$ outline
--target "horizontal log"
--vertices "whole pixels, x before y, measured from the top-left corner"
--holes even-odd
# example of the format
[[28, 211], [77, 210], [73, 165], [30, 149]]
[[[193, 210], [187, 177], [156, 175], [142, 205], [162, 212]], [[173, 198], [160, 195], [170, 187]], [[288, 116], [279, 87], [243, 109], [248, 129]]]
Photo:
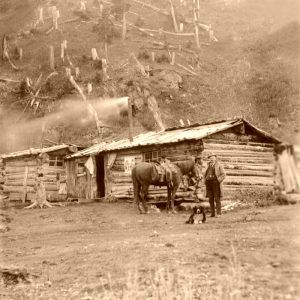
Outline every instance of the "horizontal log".
[[258, 146], [272, 148], [273, 150], [274, 144], [270, 143], [265, 143], [246, 141], [242, 141], [228, 140], [216, 139], [212, 137], [206, 137], [208, 138], [204, 138], [203, 140], [205, 144], [209, 143], [216, 144], [228, 144], [241, 145]]
[[[14, 173], [12, 174], [6, 174], [5, 177], [7, 180], [23, 180], [25, 177], [25, 173]], [[36, 173], [28, 173], [27, 175], [27, 179], [35, 179], [36, 177]]]
[[[274, 159], [274, 157], [273, 152], [262, 152], [252, 151], [240, 150], [242, 151], [234, 150], [217, 150], [217, 149], [213, 151], [214, 155], [215, 154], [218, 156], [232, 156], [245, 157], [243, 156], [254, 158], [265, 158]], [[205, 157], [208, 153], [212, 152], [211, 151], [210, 151], [206, 149], [203, 152], [203, 156]]]
[[114, 178], [110, 181], [114, 184], [125, 184], [125, 185], [127, 184], [130, 185], [128, 184], [132, 185], [132, 181], [130, 177], [129, 178], [125, 177], [124, 178], [120, 177], [116, 178]]
[[[24, 180], [6, 180], [5, 183], [5, 185], [12, 186], [23, 186]], [[27, 186], [34, 186], [35, 184], [35, 180], [29, 179], [31, 180], [27, 180], [26, 183]]]
[[[24, 190], [24, 188], [23, 187], [15, 186], [10, 186], [4, 185], [3, 187], [3, 191], [6, 192], [14, 192], [18, 193], [19, 192], [23, 192]], [[34, 192], [34, 189], [31, 187], [27, 186], [26, 190], [29, 192]]]
[[53, 168], [51, 167], [47, 167], [49, 168], [42, 168], [43, 172], [46, 173], [62, 173], [66, 172], [66, 169], [62, 167], [62, 168], [53, 167]]
[[[23, 201], [23, 194], [11, 194], [10, 192], [9, 197], [9, 201]], [[33, 201], [36, 197], [37, 196], [33, 193], [27, 193], [26, 196], [26, 200], [29, 201]]]
[[[25, 167], [10, 167], [6, 166], [5, 168], [5, 172], [8, 173], [12, 174], [13, 173], [24, 173], [25, 171]], [[36, 172], [37, 168], [38, 167], [30, 166], [28, 168], [28, 172]]]
[[126, 177], [124, 178], [130, 178], [131, 180], [131, 174], [125, 173], [124, 171], [122, 172], [118, 172], [114, 171], [111, 173], [113, 177], [120, 178], [118, 177], [122, 178]]
[[10, 161], [6, 162], [6, 166], [9, 167], [20, 167], [33, 166], [37, 166], [37, 164], [36, 160], [28, 160], [26, 161], [21, 160], [17, 161]]
[[254, 190], [252, 189], [256, 190], [258, 188], [264, 190], [272, 190], [273, 188], [273, 186], [267, 185], [254, 185], [256, 184], [251, 185], [247, 184], [229, 185], [224, 184], [223, 187], [224, 191], [235, 191], [251, 189]]
[[243, 170], [239, 170], [225, 169], [225, 172], [228, 177], [228, 175], [235, 176], [251, 176], [268, 177], [274, 177], [274, 173], [269, 171], [263, 171]]
[[242, 170], [250, 170], [267, 171], [271, 171], [273, 172], [275, 168], [275, 165], [273, 164], [256, 164], [256, 165], [248, 163], [222, 163], [223, 167], [227, 170], [227, 169]]
[[[112, 192], [116, 192], [123, 191], [125, 192], [130, 189], [125, 186], [114, 186], [116, 185], [112, 186], [111, 187], [110, 191]], [[131, 189], [133, 190], [133, 186]]]
[[207, 150], [214, 151], [214, 150], [218, 151], [223, 150], [228, 150], [232, 151], [232, 150], [242, 151], [246, 150], [244, 151], [262, 152], [272, 153], [273, 155], [273, 148], [261, 146], [244, 145], [226, 144], [208, 143], [204, 143], [204, 148]]
[[252, 177], [246, 176], [241, 177], [233, 176], [227, 176], [224, 181], [224, 184], [229, 185], [246, 185], [244, 184], [251, 185], [273, 185], [273, 178], [266, 178], [258, 177], [250, 176]]
[[219, 161], [224, 162], [222, 163], [228, 162], [232, 163], [233, 162], [239, 163], [243, 163], [262, 164], [270, 164], [275, 162], [275, 160], [270, 158], [266, 158], [256, 157], [255, 158], [249, 157], [244, 157], [232, 156], [234, 157], [228, 156], [220, 156], [218, 157]]

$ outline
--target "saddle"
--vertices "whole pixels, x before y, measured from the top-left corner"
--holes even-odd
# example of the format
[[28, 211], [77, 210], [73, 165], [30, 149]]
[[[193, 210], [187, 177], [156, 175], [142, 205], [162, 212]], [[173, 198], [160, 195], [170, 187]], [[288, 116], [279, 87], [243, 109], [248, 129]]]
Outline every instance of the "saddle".
[[[154, 161], [153, 164], [153, 168], [155, 169], [155, 173], [158, 175], [158, 181], [162, 183], [166, 181], [171, 187], [173, 185], [172, 180], [172, 173], [175, 172], [176, 172], [176, 168], [170, 163], [166, 164], [167, 163], [162, 163], [162, 164], [156, 161]], [[157, 178], [152, 178], [154, 181], [157, 180]]]

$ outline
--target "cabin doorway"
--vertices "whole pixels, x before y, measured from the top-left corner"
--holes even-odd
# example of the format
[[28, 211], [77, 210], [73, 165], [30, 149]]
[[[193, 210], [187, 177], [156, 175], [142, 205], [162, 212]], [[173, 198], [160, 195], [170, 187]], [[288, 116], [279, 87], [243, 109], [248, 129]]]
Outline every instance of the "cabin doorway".
[[105, 197], [105, 179], [104, 160], [104, 156], [102, 155], [98, 155], [96, 158], [96, 167], [97, 171], [96, 173], [97, 189], [97, 193], [99, 198]]

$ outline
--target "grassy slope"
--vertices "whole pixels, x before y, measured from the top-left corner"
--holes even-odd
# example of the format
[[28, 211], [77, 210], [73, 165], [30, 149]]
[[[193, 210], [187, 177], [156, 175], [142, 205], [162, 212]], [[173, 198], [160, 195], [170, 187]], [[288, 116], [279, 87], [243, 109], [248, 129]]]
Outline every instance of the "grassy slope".
[[[201, 66], [194, 68], [201, 76], [200, 78], [184, 77], [183, 88], [178, 91], [169, 90], [162, 87], [155, 78], [142, 81], [158, 99], [164, 122], [168, 125], [178, 125], [178, 119], [183, 117], [192, 121], [203, 122], [237, 116], [243, 116], [263, 128], [293, 143], [298, 134], [299, 98], [299, 59], [297, 50], [299, 46], [299, 24], [291, 21], [297, 21], [298, 1], [287, 1], [283, 4], [278, 0], [261, 1], [255, 0], [245, 0], [237, 4], [238, 1], [201, 1], [201, 14], [203, 23], [212, 25], [219, 42], [201, 48], [198, 54]], [[109, 47], [110, 73], [112, 80], [104, 85], [95, 83], [95, 68], [82, 60], [82, 55], [89, 56], [91, 47], [97, 48], [100, 55], [103, 56], [103, 45], [97, 33], [93, 32], [93, 24], [89, 22], [62, 24], [62, 33], [53, 32], [48, 35], [34, 34], [19, 41], [25, 53], [21, 72], [13, 73], [7, 64], [1, 64], [1, 75], [20, 79], [29, 76], [35, 81], [41, 72], [46, 76], [50, 71], [48, 65], [48, 46], [54, 44], [58, 58], [60, 42], [64, 39], [68, 39], [68, 51], [74, 64], [80, 66], [82, 74], [80, 84], [85, 87], [88, 82], [94, 81], [93, 96], [119, 96], [127, 93], [119, 85], [133, 78], [137, 83], [141, 81], [130, 67], [119, 69], [118, 67], [127, 62], [131, 52], [139, 53], [137, 49], [152, 39], [144, 36], [134, 30], [130, 30], [127, 40], [123, 44], [116, 38]], [[166, 17], [132, 3], [131, 10], [143, 16], [146, 28], [162, 28], [172, 31], [172, 22]], [[4, 11], [0, 18], [0, 28], [4, 28], [10, 33], [14, 33], [21, 27], [32, 19], [30, 9], [22, 8], [22, 18], [16, 18], [12, 9]], [[90, 141], [96, 135], [93, 126], [75, 128], [65, 125], [64, 141]], [[62, 20], [73, 18], [72, 9], [78, 9], [78, 1], [54, 1], [60, 10]], [[27, 100], [15, 101], [15, 97], [2, 102], [9, 104], [9, 110], [22, 110]], [[120, 128], [126, 127], [126, 121], [115, 118], [112, 123], [116, 130], [109, 131], [106, 135], [120, 133]], [[181, 56], [177, 55], [177, 61], [185, 65], [190, 64], [193, 56], [185, 54]], [[62, 82], [53, 81], [51, 90], [44, 94], [55, 94], [59, 88], [64, 89]], [[97, 11], [93, 6], [93, 1], [88, 1], [88, 6], [91, 15], [96, 17]], [[37, 115], [42, 117], [50, 103], [41, 103], [41, 109]], [[167, 64], [153, 64], [145, 60], [143, 64], [150, 64], [154, 68], [172, 67]], [[158, 1], [147, 1], [159, 7], [168, 6]], [[200, 37], [204, 43], [208, 41], [207, 35], [203, 32]], [[179, 39], [167, 38], [169, 43], [179, 43]], [[136, 132], [142, 130], [141, 125], [136, 121]], [[131, 22], [135, 22], [136, 16], [128, 15]], [[172, 95], [172, 100], [166, 101], [165, 95]], [[26, 8], [36, 3], [28, 0]], [[40, 29], [47, 30], [48, 23]], [[187, 16], [188, 10], [180, 9]], [[58, 66], [59, 70], [63, 73], [63, 66]], [[180, 43], [185, 44], [187, 40], [181, 39]], [[3, 23], [10, 26], [3, 27]], [[12, 3], [17, 5], [17, 0]], [[179, 1], [174, 2], [179, 6]], [[195, 44], [191, 48], [195, 50]]]

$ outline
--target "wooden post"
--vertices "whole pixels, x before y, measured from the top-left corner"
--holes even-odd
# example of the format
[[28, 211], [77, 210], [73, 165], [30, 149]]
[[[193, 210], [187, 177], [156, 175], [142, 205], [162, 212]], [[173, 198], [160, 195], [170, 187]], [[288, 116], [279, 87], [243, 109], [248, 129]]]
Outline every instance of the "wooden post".
[[173, 21], [174, 28], [175, 32], [178, 32], [178, 28], [176, 19], [175, 12], [172, 0], [169, 0], [171, 8], [171, 13]]
[[28, 166], [25, 167], [24, 175], [23, 186], [23, 190], [22, 203], [25, 203], [26, 199], [27, 191], [27, 186], [28, 170]]
[[64, 40], [61, 44], [61, 57], [62, 61], [64, 61], [65, 53], [66, 48], [67, 50], [67, 40]]
[[200, 0], [197, 0], [197, 21], [201, 20], [200, 19]]
[[53, 27], [56, 31], [58, 28], [58, 19], [60, 15], [58, 9], [57, 11], [56, 6], [53, 6], [52, 15], [53, 23]]
[[92, 48], [91, 50], [92, 58], [93, 61], [98, 60], [99, 60], [99, 56], [98, 56], [96, 48]]
[[198, 20], [197, 8], [196, 5], [195, 0], [193, 0], [193, 4], [194, 22], [195, 38], [197, 47], [199, 50], [200, 46], [199, 37]]
[[17, 49], [19, 50], [19, 60], [22, 61], [23, 57], [23, 49], [21, 48]]
[[132, 103], [131, 98], [128, 98], [128, 109], [129, 125], [129, 138], [130, 142], [133, 142], [133, 127], [132, 110]]
[[198, 50], [200, 48], [199, 35], [198, 27], [195, 23], [195, 37], [196, 43]]
[[98, 0], [99, 6], [99, 8], [100, 18], [104, 17], [103, 16], [103, 0]]
[[81, 11], [85, 11], [86, 9], [86, 4], [84, 0], [80, 0], [80, 9]]
[[79, 77], [80, 71], [79, 67], [75, 67], [75, 78], [77, 79]]
[[180, 23], [179, 28], [179, 32], [183, 32], [183, 23]]
[[107, 74], [107, 63], [106, 59], [103, 58], [102, 61], [102, 67], [103, 81], [105, 81], [110, 78], [109, 77]]
[[92, 84], [90, 83], [88, 83], [87, 87], [87, 91], [88, 95], [90, 95], [92, 91]]
[[108, 53], [107, 42], [104, 43], [105, 53], [105, 57], [107, 62], [109, 62], [108, 57]]
[[2, 48], [1, 46], [2, 50], [1, 48], [2, 52], [2, 60], [5, 60], [7, 58], [8, 48], [7, 41], [7, 37], [4, 33], [2, 41]]
[[54, 55], [54, 47], [52, 46], [50, 46], [50, 68], [51, 70], [55, 70], [55, 66]]
[[171, 60], [170, 64], [173, 65], [175, 64], [175, 52], [172, 52], [171, 56]]
[[43, 8], [42, 6], [39, 10], [39, 18], [38, 23], [44, 24], [43, 12]]
[[127, 31], [126, 24], [126, 13], [124, 10], [123, 14], [123, 18], [122, 31], [122, 42], [124, 42], [126, 38], [126, 29]]
[[151, 52], [151, 61], [154, 62], [155, 62], [155, 52]]

